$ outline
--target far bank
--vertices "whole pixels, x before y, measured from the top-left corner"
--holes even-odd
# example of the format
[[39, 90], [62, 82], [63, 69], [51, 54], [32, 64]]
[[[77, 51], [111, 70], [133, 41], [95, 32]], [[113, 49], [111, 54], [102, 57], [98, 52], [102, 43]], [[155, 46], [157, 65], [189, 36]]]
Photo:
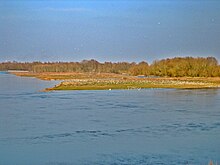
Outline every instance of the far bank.
[[143, 88], [167, 88], [188, 89], [211, 88], [220, 88], [220, 77], [154, 77], [136, 76], [132, 76], [125, 74], [103, 73], [92, 73], [64, 72], [45, 72], [41, 73], [25, 72], [21, 72], [17, 71], [15, 72], [11, 71], [10, 73], [17, 76], [34, 77], [43, 80], [62, 80], [61, 84], [58, 84], [52, 88], [45, 89], [45, 91], [58, 90], [106, 90], [121, 89], [125, 89], [129, 90], [131, 89], [135, 89], [139, 90]]

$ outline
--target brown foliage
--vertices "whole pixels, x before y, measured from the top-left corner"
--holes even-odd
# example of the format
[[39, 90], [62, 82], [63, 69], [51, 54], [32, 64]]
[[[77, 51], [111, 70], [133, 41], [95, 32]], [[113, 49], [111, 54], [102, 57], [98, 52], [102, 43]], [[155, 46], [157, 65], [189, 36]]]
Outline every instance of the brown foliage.
[[136, 76], [139, 75], [143, 75], [147, 76], [149, 75], [173, 77], [220, 77], [220, 67], [216, 58], [212, 57], [206, 57], [208, 58], [200, 57], [195, 58], [191, 57], [176, 57], [171, 59], [163, 59], [158, 61], [154, 61], [151, 65], [144, 61], [137, 64], [133, 62], [134, 63], [122, 62], [113, 63], [111, 62], [107, 62], [101, 63], [93, 59], [91, 60], [84, 60], [81, 62], [43, 62], [45, 63], [39, 62], [26, 63], [14, 62], [8, 62], [0, 63], [0, 70], [24, 70], [31, 71], [36, 73], [47, 72], [78, 72], [101, 73], [116, 73], [120, 74], [124, 73], [129, 74]]

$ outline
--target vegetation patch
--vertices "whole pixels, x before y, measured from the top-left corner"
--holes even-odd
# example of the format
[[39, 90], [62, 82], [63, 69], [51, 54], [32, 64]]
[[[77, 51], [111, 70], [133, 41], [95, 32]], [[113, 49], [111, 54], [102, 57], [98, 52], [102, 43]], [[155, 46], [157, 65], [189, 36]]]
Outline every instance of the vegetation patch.
[[115, 79], [107, 79], [109, 80], [104, 79], [100, 80], [101, 79], [89, 79], [79, 80], [81, 79], [70, 80], [64, 81], [52, 88], [45, 89], [48, 91], [51, 90], [102, 90], [123, 89], [129, 89], [127, 90], [133, 89], [137, 89], [139, 90], [145, 88], [179, 88], [186, 89], [207, 88], [215, 88], [220, 87], [219, 83], [203, 81], [205, 80], [197, 81], [197, 79], [194, 81], [190, 79], [189, 81], [184, 78], [185, 79], [179, 78], [178, 80], [176, 79], [169, 79], [165, 78], [151, 79], [146, 78], [144, 79], [132, 78], [130, 79], [119, 79], [121, 80]]
[[[188, 88], [192, 89], [199, 88], [216, 88], [220, 87], [220, 67], [217, 60], [213, 57], [199, 57], [195, 58], [191, 57], [176, 57], [171, 59], [164, 59], [155, 61], [150, 65], [146, 62], [135, 63], [121, 62], [114, 63], [108, 62], [101, 63], [95, 60], [84, 60], [81, 62], [53, 62], [43, 63], [39, 62], [27, 63], [22, 63], [12, 62], [0, 63], [0, 70], [22, 70], [22, 72], [17, 71], [12, 73], [18, 76], [35, 77], [44, 80], [64, 80], [63, 82], [51, 88], [45, 90], [98, 90], [121, 89], [130, 89], [153, 88]], [[24, 72], [25, 70], [29, 72]]]
[[145, 76], [158, 76], [165, 77], [163, 76], [174, 77], [220, 77], [220, 67], [216, 58], [212, 57], [177, 57], [169, 59], [170, 58], [159, 60], [155, 60], [152, 64], [148, 64], [145, 60], [139, 63], [131, 62], [107, 62], [101, 63], [93, 59], [91, 60], [84, 60], [80, 62], [33, 62], [29, 63], [27, 62], [23, 63], [19, 62], [6, 62], [0, 63], [0, 71], [15, 70], [19, 70], [32, 72], [33, 74], [40, 73], [47, 73], [51, 72], [60, 73], [68, 73], [72, 72], [81, 73], [105, 73], [128, 74], [134, 76], [140, 75]]

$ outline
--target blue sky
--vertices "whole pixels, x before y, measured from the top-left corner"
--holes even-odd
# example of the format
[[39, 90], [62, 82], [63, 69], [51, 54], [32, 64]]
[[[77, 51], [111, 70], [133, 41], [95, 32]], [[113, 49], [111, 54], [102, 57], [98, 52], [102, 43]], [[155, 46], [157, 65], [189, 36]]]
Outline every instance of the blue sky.
[[42, 1], [38, 0], [0, 0], [0, 61], [68, 61], [80, 61], [84, 59], [96, 59], [101, 62], [106, 61], [133, 61], [138, 62], [144, 60], [150, 62], [157, 59], [178, 56], [214, 56], [220, 59], [220, 1], [216, 0], [184, 0], [186, 1], [178, 0], [162, 1], [156, 0], [152, 1], [148, 0], [113, 0], [103, 1], [99, 0], [57, 1], [47, 0]]

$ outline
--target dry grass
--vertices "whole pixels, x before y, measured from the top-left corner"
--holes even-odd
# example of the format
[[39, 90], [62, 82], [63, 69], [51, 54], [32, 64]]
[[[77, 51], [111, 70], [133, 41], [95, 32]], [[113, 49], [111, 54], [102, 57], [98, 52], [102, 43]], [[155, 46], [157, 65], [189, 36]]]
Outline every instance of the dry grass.
[[34, 73], [30, 72], [26, 73], [21, 72], [12, 73], [18, 76], [35, 77], [44, 80], [65, 80], [54, 87], [46, 90], [95, 90], [118, 89], [130, 89], [153, 88], [185, 88], [189, 89], [206, 88], [216, 88], [220, 87], [220, 77], [207, 77], [209, 78], [201, 77], [174, 77], [146, 78], [140, 78], [133, 76], [119, 74], [107, 73], [83, 73], [71, 72], [57, 73], [53, 72], [43, 73]]
[[[112, 78], [125, 78], [129, 76], [124, 75], [109, 73], [87, 73], [69, 72], [45, 72], [41, 73], [27, 72], [26, 73], [20, 72], [10, 72], [13, 74], [18, 76], [31, 77], [35, 77], [44, 80], [60, 80], [77, 79], [95, 79]], [[129, 77], [131, 77], [130, 75]]]

